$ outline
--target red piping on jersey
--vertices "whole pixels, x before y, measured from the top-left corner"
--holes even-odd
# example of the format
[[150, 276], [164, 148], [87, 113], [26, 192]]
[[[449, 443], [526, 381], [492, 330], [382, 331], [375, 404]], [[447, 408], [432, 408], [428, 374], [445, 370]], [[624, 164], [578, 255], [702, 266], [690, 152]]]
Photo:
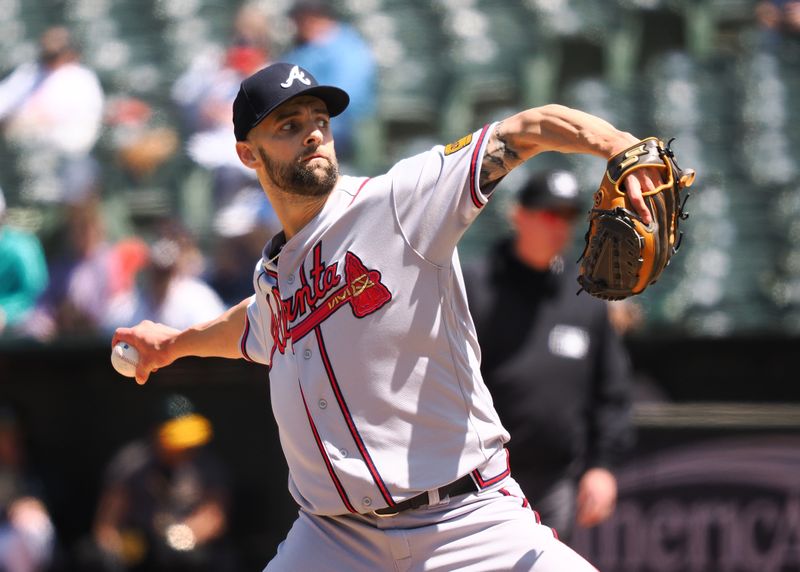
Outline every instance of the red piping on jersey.
[[333, 482], [342, 501], [349, 512], [353, 513], [357, 512], [350, 502], [342, 485], [331, 464], [318, 433], [309, 410], [303, 390], [298, 379], [298, 383], [303, 403], [311, 429], [321, 455], [324, 461], [330, 477]]
[[362, 182], [357, 191], [348, 204], [348, 208], [353, 203], [358, 195], [370, 179], [371, 178], [368, 178]]
[[342, 394], [331, 365], [322, 336], [321, 328], [318, 326], [314, 328], [321, 357], [333, 391], [351, 434], [370, 472], [384, 499], [390, 507], [396, 506], [366, 447], [356, 427]]
[[482, 489], [497, 483], [507, 477], [510, 473], [510, 461], [508, 449], [505, 449], [507, 459], [506, 470], [495, 476], [484, 480], [477, 468], [472, 473], [472, 475], [478, 485]]
[[[241, 339], [240, 344], [240, 349], [241, 353], [245, 360], [255, 363], [253, 359], [249, 355], [246, 348], [249, 335], [250, 331], [250, 324], [249, 315], [246, 311], [245, 316], [245, 323], [244, 332]], [[257, 276], [256, 283], [260, 280], [262, 274], [269, 274], [269, 272], [265, 269]]]
[[472, 155], [469, 173], [470, 194], [473, 202], [477, 208], [481, 209], [485, 205], [480, 199], [477, 193], [477, 187], [475, 179], [476, 175], [476, 169], [480, 153], [489, 125], [486, 125], [481, 132]]
[[246, 346], [249, 333], [250, 329], [249, 317], [246, 313], [245, 318], [245, 326], [243, 334], [241, 338], [240, 345], [240, 350], [243, 357], [248, 361], [253, 362], [247, 351]]
[[[324, 318], [314, 323], [312, 327], [316, 337], [320, 353], [326, 373], [340, 409], [349, 429], [351, 435], [374, 480], [386, 502], [391, 506], [395, 504], [368, 451], [356, 427], [342, 394], [332, 367], [322, 336], [321, 328], [319, 326], [321, 321], [328, 317], [333, 310], [324, 314]], [[299, 274], [302, 285], [308, 285], [303, 263], [301, 265]], [[324, 311], [330, 306], [326, 304], [321, 307], [313, 308], [312, 315], [317, 314], [319, 309]], [[292, 338], [294, 344], [301, 335], [296, 339], [292, 328]]]
[[[506, 489], [502, 488], [498, 491], [505, 496], [509, 496], [510, 497], [512, 496], [517, 497]], [[529, 502], [527, 498], [523, 497], [522, 498], [522, 506], [523, 508], [527, 508], [529, 506]], [[537, 521], [538, 523], [538, 514], [534, 512], [535, 516], [536, 514]]]

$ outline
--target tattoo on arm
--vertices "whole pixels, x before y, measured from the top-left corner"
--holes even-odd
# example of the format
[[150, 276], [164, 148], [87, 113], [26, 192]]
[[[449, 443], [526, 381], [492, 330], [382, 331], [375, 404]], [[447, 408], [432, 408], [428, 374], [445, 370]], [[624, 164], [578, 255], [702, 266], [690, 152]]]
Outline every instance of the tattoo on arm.
[[483, 186], [502, 177], [514, 168], [520, 165], [523, 161], [519, 156], [516, 150], [510, 145], [502, 131], [503, 124], [501, 121], [496, 127], [488, 142], [481, 167], [480, 176], [480, 185]]

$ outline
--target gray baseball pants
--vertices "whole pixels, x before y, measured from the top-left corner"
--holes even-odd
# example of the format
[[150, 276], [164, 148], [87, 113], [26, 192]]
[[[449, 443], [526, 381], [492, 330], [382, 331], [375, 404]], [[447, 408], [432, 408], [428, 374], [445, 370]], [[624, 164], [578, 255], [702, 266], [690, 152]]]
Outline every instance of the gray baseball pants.
[[391, 517], [369, 515], [320, 516], [301, 510], [298, 518], [264, 572], [500, 572], [598, 572], [572, 549], [557, 540], [551, 529], [538, 523], [535, 514], [527, 504], [519, 487], [511, 477], [481, 492], [448, 499], [437, 505], [408, 510]]

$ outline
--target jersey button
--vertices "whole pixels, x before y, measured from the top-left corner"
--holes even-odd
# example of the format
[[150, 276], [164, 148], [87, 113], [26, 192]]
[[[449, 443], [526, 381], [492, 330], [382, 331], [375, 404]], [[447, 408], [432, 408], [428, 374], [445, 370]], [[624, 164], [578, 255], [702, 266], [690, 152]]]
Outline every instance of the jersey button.
[[327, 406], [328, 405], [326, 400], [324, 399], [319, 399], [318, 404], [319, 408], [321, 409], [325, 409]]
[[289, 284], [293, 284], [294, 280], [294, 276], [293, 274], [289, 274], [287, 278], [287, 283]]
[[348, 456], [348, 452], [347, 449], [344, 448], [339, 451], [341, 457], [345, 458]]
[[309, 349], [305, 349], [303, 353], [303, 357], [307, 360], [311, 358], [312, 354], [312, 351]]
[[371, 506], [372, 503], [371, 498], [367, 497], [364, 497], [362, 500], [362, 504], [367, 507]]

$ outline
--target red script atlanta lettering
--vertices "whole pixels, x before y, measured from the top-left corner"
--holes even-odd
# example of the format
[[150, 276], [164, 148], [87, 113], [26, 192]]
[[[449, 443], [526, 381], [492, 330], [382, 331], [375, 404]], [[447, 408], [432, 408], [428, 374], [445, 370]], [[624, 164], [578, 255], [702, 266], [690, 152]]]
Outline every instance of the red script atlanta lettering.
[[341, 278], [337, 272], [338, 263], [336, 262], [329, 266], [325, 265], [321, 258], [321, 243], [317, 243], [313, 250], [313, 264], [310, 274], [310, 283], [303, 281], [303, 285], [296, 291], [292, 297], [283, 301], [287, 322], [292, 322], [308, 310], [316, 307], [317, 303], [323, 300], [329, 292], [340, 284]]
[[[344, 277], [338, 274], [338, 261], [326, 266], [321, 257], [321, 242], [313, 248], [313, 265], [309, 275], [309, 281], [301, 280], [302, 284], [290, 298], [282, 299], [277, 286], [273, 287], [270, 303], [271, 315], [271, 331], [276, 349], [283, 354], [289, 339], [297, 340], [303, 337], [340, 308], [349, 306], [356, 317], [361, 318], [376, 311], [392, 299], [391, 293], [381, 281], [381, 272], [368, 269], [356, 255], [348, 251], [345, 256], [345, 268]], [[293, 322], [304, 315], [302, 320], [290, 328], [288, 324]], [[281, 302], [273, 305], [272, 300]]]

